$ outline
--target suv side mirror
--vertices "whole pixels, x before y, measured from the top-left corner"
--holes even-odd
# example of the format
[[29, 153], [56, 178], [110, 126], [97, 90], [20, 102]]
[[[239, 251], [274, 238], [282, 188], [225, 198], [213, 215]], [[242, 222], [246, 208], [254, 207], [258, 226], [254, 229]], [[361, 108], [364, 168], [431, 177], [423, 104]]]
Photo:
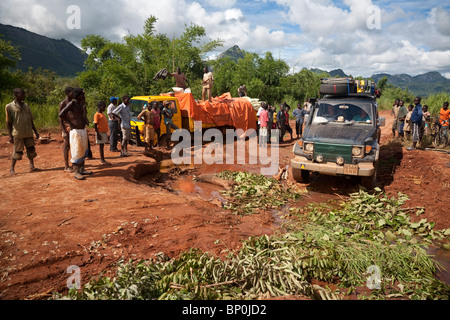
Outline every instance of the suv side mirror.
[[384, 117], [380, 117], [378, 120], [378, 126], [382, 127], [385, 126], [385, 121], [386, 121]]
[[309, 117], [309, 114], [305, 114], [304, 117], [304, 121], [305, 127], [308, 123]]

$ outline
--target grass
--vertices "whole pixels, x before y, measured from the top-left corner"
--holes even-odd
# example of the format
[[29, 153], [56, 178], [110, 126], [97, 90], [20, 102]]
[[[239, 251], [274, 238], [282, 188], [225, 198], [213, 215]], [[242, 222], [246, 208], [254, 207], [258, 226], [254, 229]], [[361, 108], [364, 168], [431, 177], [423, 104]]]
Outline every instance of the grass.
[[[59, 105], [29, 103], [27, 102], [31, 109], [34, 119], [35, 126], [39, 130], [43, 130], [51, 129], [59, 127]], [[6, 132], [6, 120], [5, 109], [6, 105], [13, 101], [13, 98], [7, 99], [4, 98], [0, 103], [1, 107], [0, 108], [0, 129], [2, 132]], [[93, 119], [96, 110], [93, 106], [95, 104], [89, 104], [88, 110], [88, 118], [92, 127]]]
[[[404, 100], [406, 106], [413, 103], [415, 96], [414, 94], [406, 90], [398, 89], [400, 88], [386, 88], [383, 93], [380, 99], [378, 99], [378, 103], [380, 110], [390, 110], [393, 104], [397, 98]], [[446, 92], [439, 92], [431, 95], [427, 97], [423, 97], [421, 103], [423, 105], [428, 105], [430, 113], [434, 116], [438, 116], [444, 102], [450, 102], [450, 94]]]
[[428, 105], [430, 113], [434, 116], [439, 115], [439, 113], [442, 107], [444, 102], [450, 102], [450, 93], [444, 92], [439, 93], [433, 94], [428, 97], [423, 99], [422, 101], [422, 105]]

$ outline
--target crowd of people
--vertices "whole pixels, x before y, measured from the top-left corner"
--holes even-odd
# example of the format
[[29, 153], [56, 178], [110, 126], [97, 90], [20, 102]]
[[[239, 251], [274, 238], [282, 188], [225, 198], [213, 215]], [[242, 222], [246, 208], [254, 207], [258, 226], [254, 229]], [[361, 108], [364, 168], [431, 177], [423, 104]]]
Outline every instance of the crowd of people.
[[[406, 107], [402, 99], [396, 99], [393, 105], [391, 113], [394, 119], [392, 127], [392, 131], [394, 138], [397, 137], [408, 141], [412, 141], [412, 145], [406, 149], [411, 151], [416, 149], [425, 136], [429, 136], [433, 134], [432, 129], [432, 119], [427, 105], [421, 105], [421, 97], [416, 97], [413, 104], [411, 104]], [[448, 142], [448, 130], [450, 119], [450, 111], [448, 108], [448, 102], [444, 102], [439, 114], [439, 116], [436, 123], [439, 128], [439, 133]]]
[[[63, 139], [64, 170], [75, 174], [75, 179], [84, 180], [86, 175], [91, 175], [93, 173], [85, 170], [85, 160], [93, 158], [87, 130], [90, 122], [87, 116], [85, 91], [81, 88], [66, 87], [65, 92], [65, 99], [59, 104], [59, 121]], [[93, 119], [95, 134], [95, 142], [99, 147], [100, 165], [110, 165], [105, 158], [104, 145], [109, 143], [111, 152], [120, 153], [120, 157], [126, 157], [130, 155], [128, 151], [128, 142], [131, 138], [131, 120], [130, 97], [126, 95], [121, 98], [121, 105], [118, 97], [111, 97], [108, 107], [104, 101], [97, 102], [97, 110]], [[6, 120], [10, 143], [14, 144], [10, 174], [14, 176], [16, 162], [22, 159], [25, 150], [30, 163], [30, 171], [40, 170], [34, 166], [34, 160], [37, 156], [34, 138], [39, 140], [39, 134], [34, 124], [33, 116], [30, 108], [25, 101], [26, 95], [23, 89], [14, 89], [14, 101], [6, 105]], [[161, 132], [160, 126], [162, 116], [168, 133], [166, 140], [166, 148], [170, 148], [170, 132], [179, 129], [172, 120], [173, 115], [169, 101], [164, 101], [164, 108], [160, 110], [158, 103], [154, 100], [149, 106], [145, 105], [142, 111], [137, 118], [145, 123], [143, 135], [147, 152], [155, 146], [164, 146], [160, 140]], [[285, 134], [289, 133], [293, 140], [293, 130], [289, 123], [289, 114], [290, 106], [286, 103], [281, 104], [277, 113], [276, 108], [264, 102], [257, 114], [259, 139], [261, 146], [271, 142], [272, 130], [278, 129], [279, 141], [283, 142]], [[302, 134], [304, 121], [311, 108], [310, 99], [303, 104], [299, 103], [293, 114], [296, 120], [296, 133], [298, 139]], [[205, 86], [211, 85], [213, 78], [205, 68]], [[181, 77], [178, 84], [187, 80], [177, 71], [174, 78]], [[210, 95], [209, 88], [205, 87], [205, 95]], [[118, 147], [119, 141], [121, 146], [120, 151]]]
[[[75, 179], [84, 180], [87, 175], [93, 174], [85, 169], [85, 160], [93, 158], [87, 128], [90, 122], [87, 115], [84, 89], [67, 87], [65, 91], [66, 98], [59, 104], [59, 121], [63, 139], [64, 170], [75, 174]], [[128, 151], [128, 142], [131, 138], [131, 123], [130, 96], [124, 95], [120, 105], [118, 97], [111, 97], [108, 107], [104, 101], [97, 102], [97, 110], [93, 119], [95, 134], [95, 142], [99, 146], [100, 160], [100, 165], [111, 165], [105, 160], [104, 147], [109, 141], [111, 152], [119, 152], [121, 157], [126, 157], [131, 155]], [[25, 101], [26, 95], [24, 89], [18, 88], [14, 90], [14, 101], [6, 105], [6, 121], [9, 137], [9, 141], [13, 146], [13, 150], [10, 174], [14, 176], [16, 162], [22, 160], [25, 148], [30, 164], [30, 171], [39, 171], [34, 165], [34, 160], [37, 156], [34, 139], [40, 139], [39, 134], [35, 126], [32, 111]], [[172, 129], [179, 129], [171, 120], [173, 114], [166, 102], [162, 112], [156, 103], [151, 104], [151, 108], [145, 108], [138, 118], [144, 122], [144, 135], [148, 151], [154, 144], [155, 136], [158, 137], [156, 145], [160, 145], [160, 132], [161, 116], [163, 115], [168, 132]], [[167, 139], [167, 147], [170, 143], [170, 135]], [[120, 151], [118, 147], [119, 141], [121, 145]]]
[[[271, 143], [272, 134], [272, 130], [278, 129], [279, 138], [279, 142], [283, 142], [285, 134], [289, 132], [291, 140], [293, 140], [293, 130], [290, 125], [289, 121], [290, 117], [289, 112], [291, 107], [285, 102], [279, 106], [279, 110], [265, 102], [262, 102], [260, 107], [257, 113], [258, 121], [257, 125], [258, 129], [259, 141], [260, 146], [265, 146], [269, 143]], [[297, 107], [292, 114], [295, 118], [296, 122], [296, 139], [300, 138], [302, 135], [305, 116], [309, 114], [312, 105], [310, 99], [306, 99], [305, 103], [298, 103]], [[273, 117], [276, 113], [276, 118]]]

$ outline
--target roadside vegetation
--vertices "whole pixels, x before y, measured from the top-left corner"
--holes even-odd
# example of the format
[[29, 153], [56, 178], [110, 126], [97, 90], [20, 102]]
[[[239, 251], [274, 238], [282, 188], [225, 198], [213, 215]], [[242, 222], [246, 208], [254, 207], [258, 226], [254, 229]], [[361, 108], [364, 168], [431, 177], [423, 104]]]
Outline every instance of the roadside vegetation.
[[[361, 190], [340, 203], [316, 204], [305, 207], [296, 207], [294, 198], [287, 201], [288, 209], [283, 216], [285, 223], [276, 235], [249, 238], [238, 252], [229, 251], [226, 257], [222, 259], [207, 252], [202, 252], [194, 248], [175, 259], [170, 259], [162, 254], [152, 261], [120, 261], [113, 277], [102, 275], [88, 283], [80, 290], [73, 289], [65, 295], [55, 294], [54, 299], [74, 299], [79, 300], [107, 299], [201, 300], [228, 299], [233, 300], [267, 298], [294, 295], [306, 296], [312, 299], [341, 300], [358, 291], [358, 299], [404, 299], [409, 300], [424, 299], [448, 300], [450, 287], [434, 277], [441, 268], [426, 251], [429, 246], [443, 246], [448, 248], [448, 238], [450, 230], [435, 230], [433, 223], [423, 219], [418, 222], [412, 222], [410, 216], [424, 213], [424, 208], [403, 208], [408, 196], [400, 194], [396, 197], [389, 197], [378, 188], [373, 194]], [[245, 175], [226, 172], [219, 177], [242, 182], [246, 187], [236, 185], [232, 191], [232, 202], [243, 207], [255, 201], [255, 191], [250, 191], [255, 182], [274, 188], [272, 179], [250, 174]], [[289, 189], [283, 184], [278, 184], [277, 192], [266, 194], [263, 200], [278, 202], [282, 193]], [[230, 207], [225, 202], [224, 207], [232, 213], [240, 212], [236, 207]]]

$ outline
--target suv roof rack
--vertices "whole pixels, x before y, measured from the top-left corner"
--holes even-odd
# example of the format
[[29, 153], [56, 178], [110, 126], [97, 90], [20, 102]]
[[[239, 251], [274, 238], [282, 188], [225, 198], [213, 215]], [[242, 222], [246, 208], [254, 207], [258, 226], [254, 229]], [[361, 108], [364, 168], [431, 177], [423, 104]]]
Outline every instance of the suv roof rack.
[[323, 98], [337, 98], [341, 99], [350, 98], [364, 98], [375, 99], [377, 98], [376, 95], [375, 95], [371, 93], [351, 93], [347, 95], [334, 95], [332, 94], [324, 95]]

